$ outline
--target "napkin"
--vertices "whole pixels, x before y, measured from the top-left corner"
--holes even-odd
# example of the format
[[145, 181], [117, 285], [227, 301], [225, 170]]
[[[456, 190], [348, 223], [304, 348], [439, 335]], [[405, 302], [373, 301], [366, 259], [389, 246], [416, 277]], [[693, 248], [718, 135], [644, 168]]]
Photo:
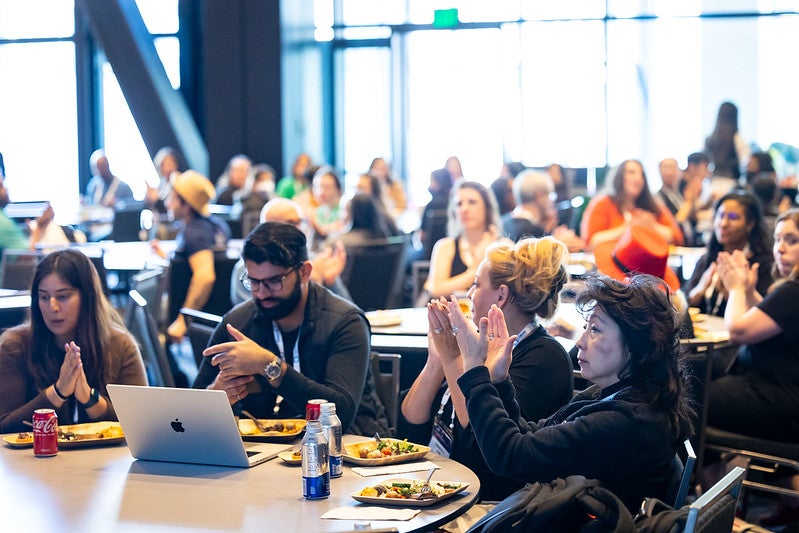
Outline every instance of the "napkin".
[[426, 471], [432, 469], [439, 469], [440, 467], [429, 461], [420, 461], [422, 462], [402, 463], [393, 465], [378, 467], [351, 467], [352, 471], [364, 477], [383, 475], [389, 475], [420, 471]]
[[359, 506], [349, 506], [339, 507], [328, 511], [321, 516], [322, 519], [361, 520], [400, 520], [405, 521], [410, 520], [416, 516], [421, 511], [412, 509], [390, 508], [363, 505]]

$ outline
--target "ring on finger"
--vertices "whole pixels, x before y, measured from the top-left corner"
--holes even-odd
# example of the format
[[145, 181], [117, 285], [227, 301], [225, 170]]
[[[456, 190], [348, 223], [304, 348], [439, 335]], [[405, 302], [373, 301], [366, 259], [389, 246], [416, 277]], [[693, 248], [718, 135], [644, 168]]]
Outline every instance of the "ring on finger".
[[437, 328], [434, 328], [434, 333], [437, 334], [441, 334], [443, 332], [443, 328], [439, 327], [435, 327]]
[[452, 327], [451, 328], [453, 333], [457, 333], [459, 329], [460, 328], [456, 325], [452, 325]]
[[490, 340], [494, 340], [495, 336], [493, 333], [489, 333], [488, 335], [488, 339]]

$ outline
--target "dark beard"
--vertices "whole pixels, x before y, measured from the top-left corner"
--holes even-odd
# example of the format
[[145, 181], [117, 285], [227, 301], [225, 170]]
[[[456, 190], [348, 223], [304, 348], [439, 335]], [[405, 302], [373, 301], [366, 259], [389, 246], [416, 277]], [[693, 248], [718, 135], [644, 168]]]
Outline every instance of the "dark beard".
[[255, 301], [257, 309], [261, 316], [269, 320], [279, 320], [289, 315], [296, 309], [300, 302], [302, 297], [301, 284], [298, 279], [292, 292], [286, 298], [267, 298], [266, 301], [277, 301], [279, 305], [269, 308], [264, 308], [259, 300]]

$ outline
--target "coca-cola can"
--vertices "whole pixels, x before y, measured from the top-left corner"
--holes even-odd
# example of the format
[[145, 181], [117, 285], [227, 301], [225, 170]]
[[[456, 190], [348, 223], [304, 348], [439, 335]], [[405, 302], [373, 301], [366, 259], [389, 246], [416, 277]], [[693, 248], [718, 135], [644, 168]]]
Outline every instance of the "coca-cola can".
[[314, 420], [318, 420], [320, 416], [321, 410], [321, 405], [328, 402], [326, 399], [312, 399], [307, 401], [306, 408], [306, 421]]
[[56, 412], [52, 409], [38, 409], [34, 411], [33, 420], [33, 439], [34, 455], [44, 457], [57, 455], [58, 451], [58, 418]]

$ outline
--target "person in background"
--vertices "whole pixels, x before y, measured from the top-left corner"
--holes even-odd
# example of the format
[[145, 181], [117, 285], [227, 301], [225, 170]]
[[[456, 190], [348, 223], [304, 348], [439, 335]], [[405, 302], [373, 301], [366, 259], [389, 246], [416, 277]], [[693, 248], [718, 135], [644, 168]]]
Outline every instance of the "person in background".
[[727, 298], [727, 290], [716, 271], [716, 258], [721, 251], [731, 253], [736, 250], [742, 250], [750, 262], [760, 264], [756, 286], [760, 294], [765, 294], [771, 282], [772, 255], [770, 251], [770, 243], [759, 201], [750, 193], [734, 192], [722, 197], [716, 205], [712, 235], [707, 245], [707, 251], [697, 262], [692, 276], [687, 283], [688, 299], [691, 306], [698, 307], [702, 313], [720, 316], [724, 316]]
[[240, 282], [251, 291], [251, 299], [227, 312], [211, 337], [193, 387], [225, 390], [230, 402], [260, 418], [302, 418], [308, 399], [323, 398], [334, 403], [344, 431], [361, 435], [387, 434], [388, 424], [383, 407], [376, 394], [370, 368], [369, 328], [364, 314], [354, 305], [311, 281], [313, 267], [308, 258], [306, 235], [289, 224], [267, 222], [260, 225], [246, 237], [242, 251], [246, 271]]
[[229, 161], [222, 176], [219, 178], [216, 189], [216, 203], [220, 205], [226, 205], [231, 206], [240, 202], [242, 197], [246, 196], [250, 192], [253, 180], [252, 173], [252, 161], [247, 155], [239, 154], [232, 157]]
[[[264, 206], [274, 196], [275, 186], [275, 171], [269, 164], [261, 163], [252, 167], [254, 179], [250, 192], [241, 198], [242, 212], [242, 222], [251, 218], [257, 220]], [[245, 235], [254, 228], [254, 226], [247, 228], [242, 228]]]
[[[341, 242], [336, 242], [315, 254], [309, 249], [309, 259], [312, 264], [311, 281], [323, 286], [336, 295], [347, 300], [352, 301], [351, 295], [342, 282], [340, 276], [346, 265], [347, 256], [345, 248]], [[310, 240], [309, 236], [312, 232], [308, 226], [308, 222], [300, 205], [293, 200], [277, 197], [269, 201], [261, 211], [260, 222], [272, 222], [289, 224], [306, 234], [306, 241]], [[250, 291], [244, 288], [241, 279], [246, 273], [244, 260], [240, 259], [234, 267], [231, 277], [231, 302], [235, 305], [249, 300], [252, 296]]]
[[377, 157], [371, 162], [368, 173], [377, 177], [381, 183], [383, 194], [383, 198], [389, 212], [396, 218], [407, 209], [407, 199], [401, 182], [393, 176], [392, 169], [389, 163], [383, 157]]
[[502, 217], [502, 225], [504, 234], [515, 242], [524, 237], [540, 237], [551, 232], [557, 220], [553, 201], [555, 196], [554, 185], [550, 176], [543, 172], [532, 170], [525, 170], [516, 177], [513, 183], [514, 209]]
[[589, 276], [576, 298], [577, 309], [587, 317], [587, 326], [577, 342], [581, 374], [593, 384], [548, 418], [533, 422], [521, 416], [509, 370], [516, 335], [509, 334], [502, 309], [495, 305], [479, 321], [479, 331], [464, 315], [454, 299], [448, 303], [450, 322], [440, 313], [441, 322], [430, 324], [443, 330], [454, 329], [463, 362], [463, 373], [457, 382], [464, 396], [470, 423], [485, 461], [495, 474], [525, 483], [577, 475], [597, 479], [620, 498], [632, 513], [637, 512], [644, 497], [655, 497], [664, 501], [683, 473], [675, 454], [684, 439], [691, 435], [693, 413], [687, 396], [677, 335], [676, 315], [664, 281], [648, 275], [636, 275], [624, 283], [605, 276]]
[[777, 182], [773, 174], [763, 173], [753, 179], [750, 185], [752, 194], [761, 202], [762, 212], [766, 229], [769, 234], [773, 234], [776, 223], [776, 219], [780, 213], [778, 203], [780, 192]]
[[362, 245], [378, 239], [385, 239], [393, 236], [387, 217], [382, 213], [373, 198], [365, 194], [357, 193], [346, 203], [346, 215], [344, 221], [344, 230], [334, 238], [346, 247]]
[[340, 206], [342, 195], [342, 190], [340, 178], [331, 167], [323, 167], [314, 174], [312, 182], [313, 195], [317, 206], [313, 213], [311, 220], [314, 231], [314, 242], [321, 242], [326, 239], [333, 238], [343, 230], [343, 223], [340, 210]]
[[84, 198], [87, 205], [95, 205], [107, 207], [112, 207], [116, 204], [117, 200], [133, 200], [133, 195], [132, 190], [126, 183], [122, 181], [111, 172], [109, 162], [104, 150], [98, 149], [93, 152], [90, 157], [90, 164], [92, 177], [87, 184]]
[[292, 199], [298, 194], [310, 187], [310, 182], [306, 174], [312, 163], [311, 157], [306, 153], [300, 153], [296, 158], [292, 166], [291, 175], [285, 176], [277, 183], [276, 195], [283, 198]]
[[158, 175], [158, 184], [154, 188], [148, 181], [144, 199], [146, 207], [153, 212], [153, 237], [163, 240], [171, 240], [176, 236], [177, 232], [173, 222], [169, 220], [168, 211], [166, 204], [167, 199], [172, 187], [172, 174], [180, 171], [180, 165], [177, 153], [172, 147], [162, 147], [152, 159]]
[[490, 188], [497, 202], [499, 215], [502, 216], [512, 211], [516, 205], [513, 195], [512, 187], [514, 180], [510, 178], [500, 177], [490, 183]]
[[[563, 244], [549, 237], [541, 239], [525, 239], [515, 244], [499, 244], [490, 247], [480, 265], [469, 293], [475, 326], [493, 304], [503, 309], [507, 327], [519, 340], [514, 345], [509, 374], [523, 417], [533, 420], [548, 417], [572, 398], [572, 366], [562, 346], [546, 332], [537, 320], [550, 318], [555, 312], [558, 302], [558, 295], [567, 278], [564, 266], [568, 252]], [[481, 482], [481, 499], [497, 501], [506, 497], [521, 486], [518, 482], [492, 473], [481, 455], [471, 428], [464, 398], [456, 382], [462, 372], [463, 357], [452, 331], [433, 324], [447, 319], [435, 317], [439, 314], [446, 316], [447, 309], [445, 300], [434, 300], [428, 304], [429, 338], [428, 358], [425, 365], [402, 401], [399, 436], [412, 442], [429, 443], [435, 452], [446, 455], [466, 465], [477, 474]]]
[[[214, 185], [204, 176], [193, 170], [189, 170], [175, 177], [167, 205], [174, 216], [182, 225], [176, 239], [175, 257], [180, 258], [188, 262], [192, 274], [185, 300], [181, 306], [200, 311], [207, 301], [216, 278], [214, 263], [214, 250], [226, 246], [231, 231], [223, 220], [211, 216], [209, 206], [211, 200], [214, 196]], [[167, 328], [167, 333], [171, 341], [178, 342], [186, 335], [186, 324], [182, 314], [178, 314]], [[161, 257], [166, 259], [166, 254], [155, 239], [151, 244], [153, 251]]]
[[90, 259], [80, 251], [66, 249], [49, 253], [37, 266], [32, 283], [30, 315], [24, 324], [7, 329], [0, 337], [0, 433], [30, 431], [23, 423], [31, 420], [34, 410], [50, 408], [56, 410], [60, 424], [84, 423], [99, 420], [117, 420], [105, 387], [110, 383], [147, 385], [144, 364], [136, 342], [125, 328], [120, 317], [103, 295], [100, 279]]
[[[718, 272], [729, 294], [724, 317], [731, 341], [744, 347], [730, 373], [711, 382], [707, 421], [710, 426], [763, 439], [794, 443], [799, 442], [799, 330], [796, 326], [799, 314], [799, 210], [793, 209], [779, 216], [774, 234], [773, 254], [775, 282], [765, 294], [757, 289], [758, 270], [765, 266], [753, 264], [742, 251], [720, 252], [717, 259]], [[783, 497], [775, 513], [761, 521], [761, 525], [771, 527], [799, 520], [799, 499]], [[799, 490], [799, 477], [783, 480]]]
[[571, 186], [562, 166], [554, 162], [547, 167], [547, 173], [549, 174], [553, 181], [557, 195], [556, 202], [570, 201], [572, 199]]
[[357, 192], [371, 197], [376, 207], [380, 213], [380, 217], [387, 226], [388, 230], [391, 235], [398, 235], [401, 233], [393, 216], [385, 204], [383, 186], [379, 178], [371, 174], [360, 174], [356, 187]]
[[679, 225], [683, 235], [683, 240], [685, 244], [693, 243], [696, 217], [697, 201], [702, 191], [702, 180], [692, 179], [682, 187], [680, 170], [676, 159], [666, 158], [659, 163], [659, 170], [662, 182], [662, 187], [657, 193], [659, 198], [669, 210]]
[[616, 170], [609, 192], [592, 199], [586, 209], [582, 219], [581, 236], [586, 241], [586, 250], [590, 251], [601, 242], [617, 240], [630, 225], [642, 225], [654, 228], [671, 244], [679, 245], [683, 244], [682, 231], [668, 209], [653, 197], [649, 189], [642, 164], [636, 160], [625, 160]]
[[460, 159], [456, 156], [450, 156], [446, 161], [444, 167], [449, 171], [452, 181], [453, 187], [458, 184], [465, 179]]
[[762, 175], [766, 175], [771, 177], [776, 180], [776, 172], [773, 163], [772, 156], [767, 152], [760, 151], [752, 153], [747, 163], [745, 171], [741, 181], [743, 181], [742, 185], [746, 185], [751, 186], [754, 180]]
[[484, 186], [476, 182], [464, 181], [454, 189], [448, 209], [449, 213], [448, 235], [435, 243], [431, 256], [430, 272], [424, 289], [434, 298], [447, 297], [456, 292], [465, 292], [472, 284], [478, 267], [484, 256], [488, 245], [499, 239], [499, 218], [495, 200], [492, 193]]
[[741, 174], [741, 166], [750, 159], [751, 150], [740, 134], [738, 128], [738, 108], [731, 102], [723, 102], [719, 107], [715, 124], [712, 132], [705, 140], [705, 150], [714, 166], [712, 173], [713, 177], [727, 178], [733, 182], [727, 190], [731, 189], [737, 182]]

